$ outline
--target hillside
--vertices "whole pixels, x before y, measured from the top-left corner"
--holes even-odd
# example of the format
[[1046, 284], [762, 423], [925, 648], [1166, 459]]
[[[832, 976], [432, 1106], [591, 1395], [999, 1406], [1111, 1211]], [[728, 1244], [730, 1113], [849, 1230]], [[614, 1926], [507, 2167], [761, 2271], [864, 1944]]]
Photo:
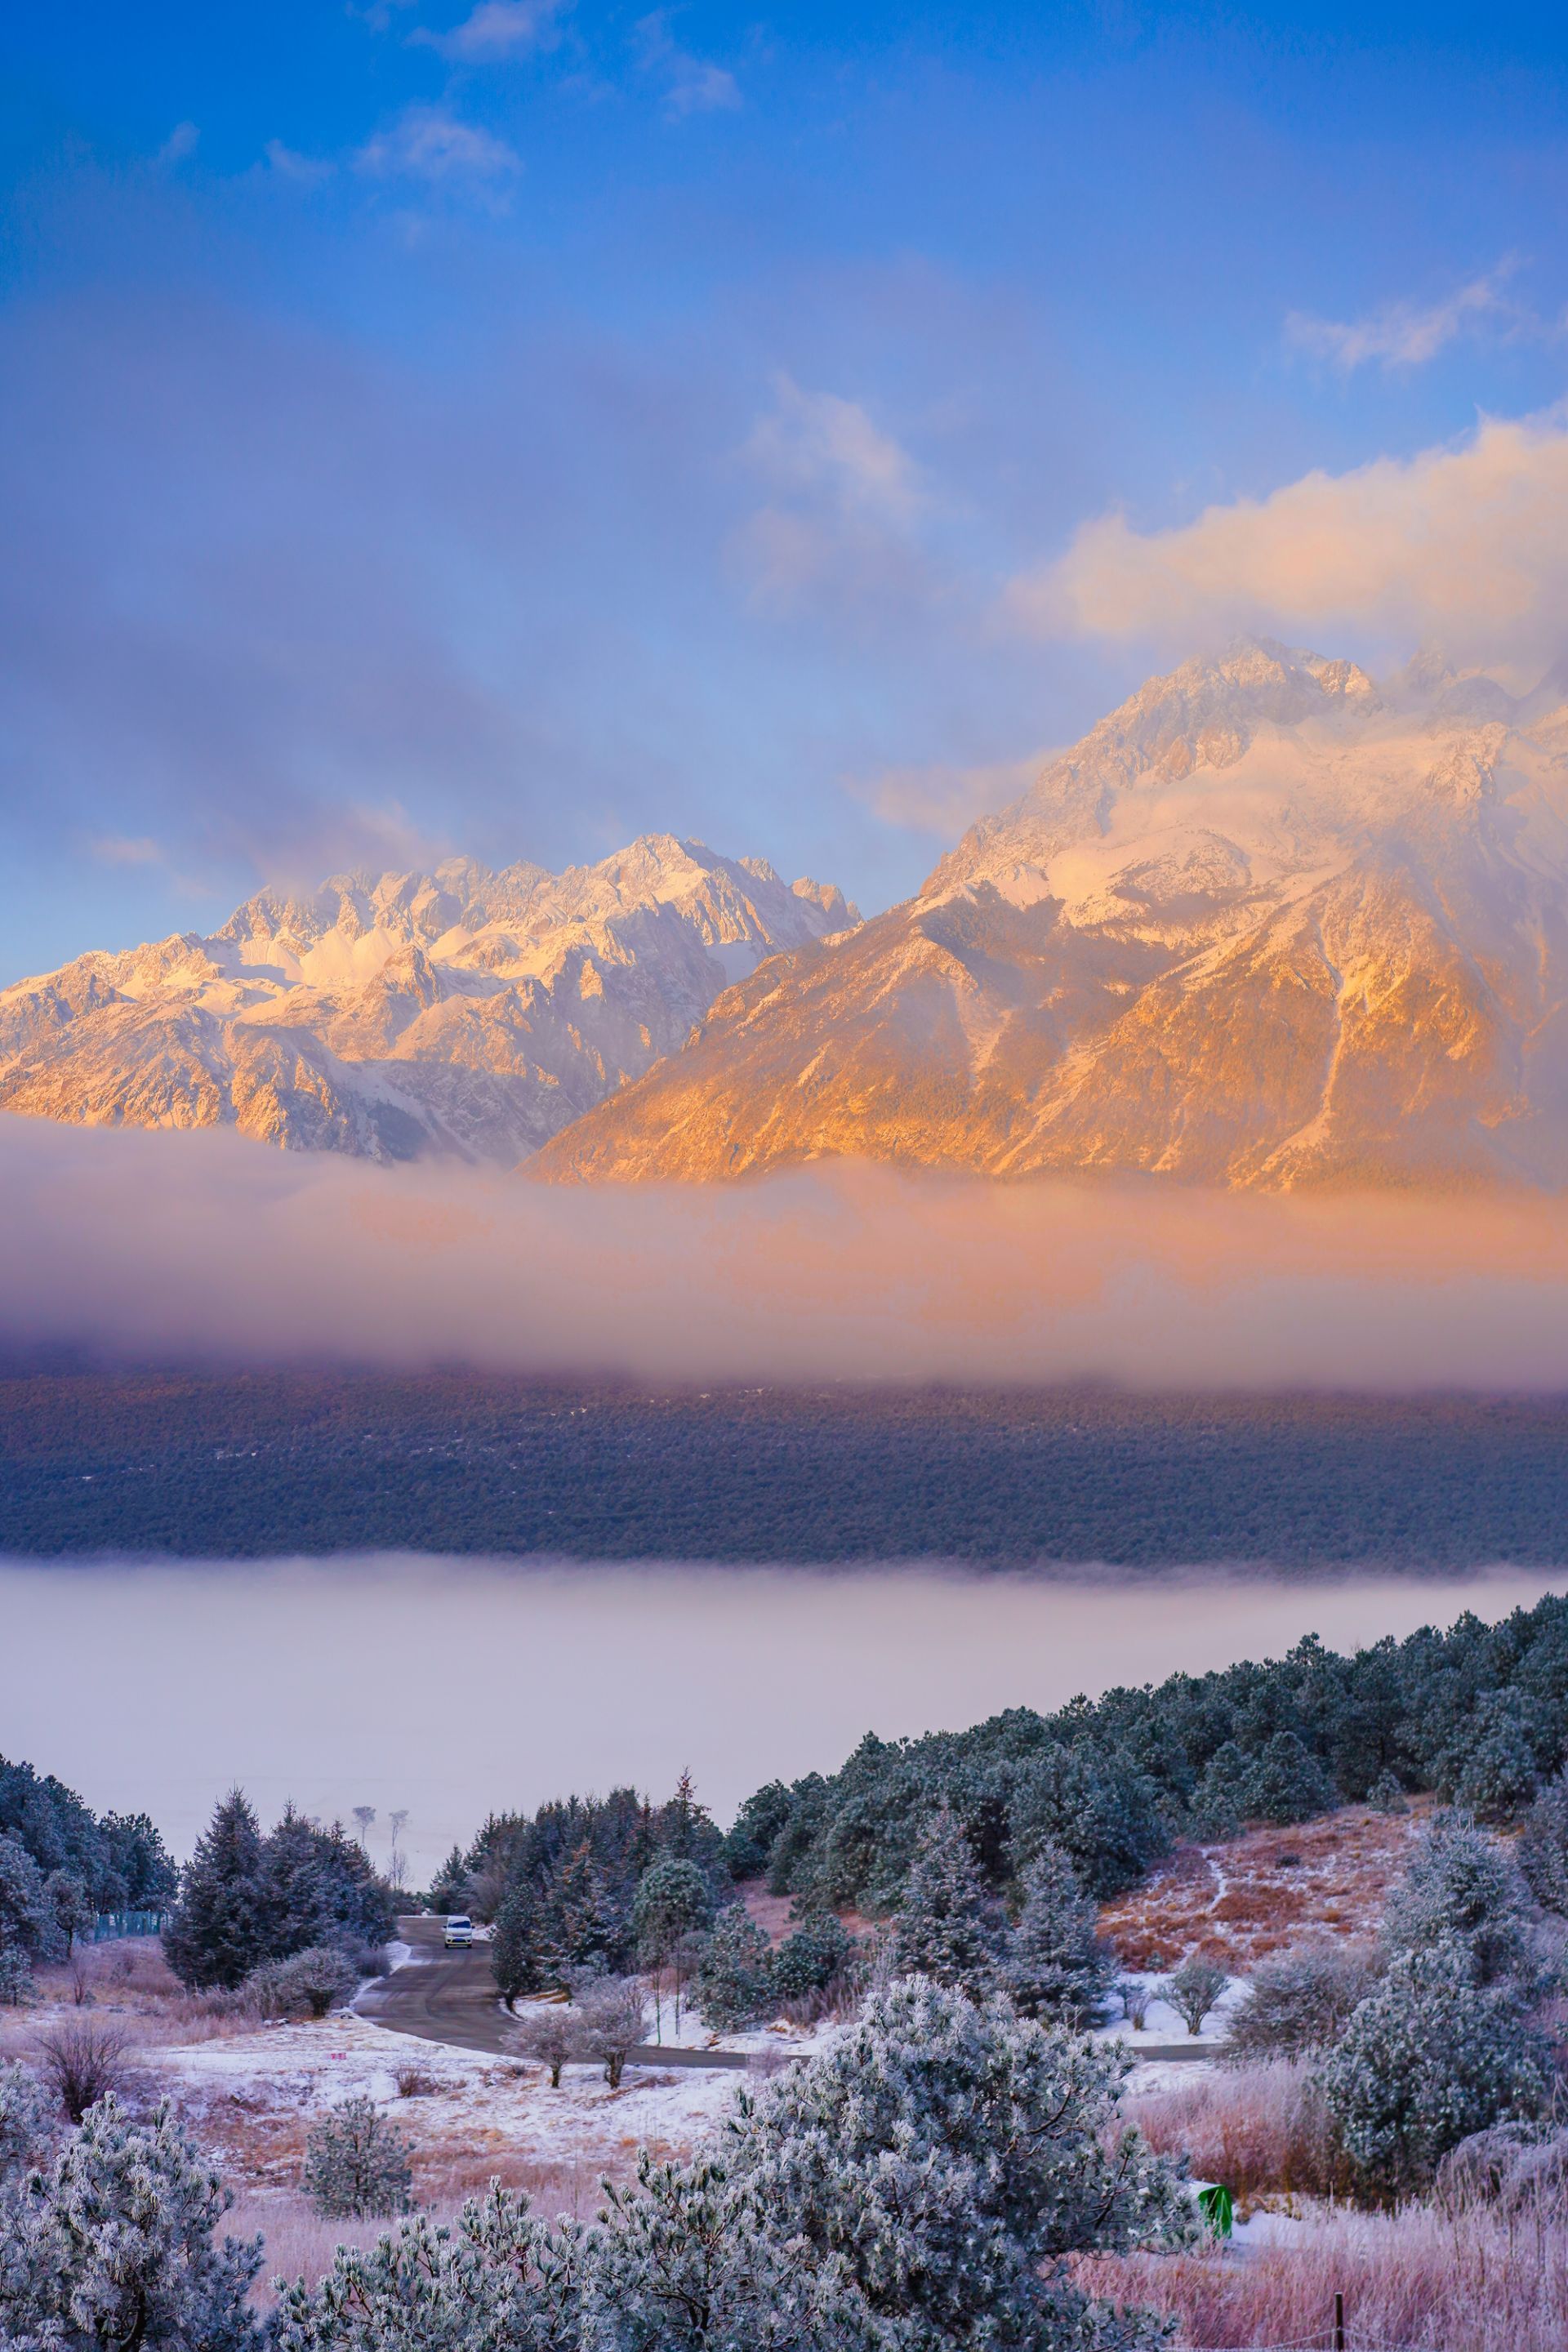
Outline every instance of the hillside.
[[728, 859], [695, 844], [653, 835], [596, 865], [555, 875], [525, 864], [494, 873], [468, 860], [448, 860], [428, 874], [337, 877], [303, 901], [261, 892], [211, 937], [182, 934], [121, 953], [88, 952], [62, 969], [0, 992], [0, 1109], [79, 1123], [186, 1128], [227, 1125], [271, 1144], [401, 1160], [431, 1152], [511, 1165], [615, 1087], [681, 1045], [721, 990], [778, 949], [795, 948], [858, 919], [837, 888], [803, 880], [788, 887], [764, 861]]
[[572, 1126], [530, 1170], [559, 1181], [715, 1180], [840, 1154], [989, 1173], [1138, 1171], [1222, 1186], [1560, 1184], [1568, 1177], [1568, 699], [1557, 676], [1526, 698], [1426, 662], [1380, 688], [1352, 664], [1252, 642], [1149, 683], [1044, 772], [1015, 806], [975, 825], [914, 898], [828, 945], [816, 940], [727, 991], [690, 1045]]

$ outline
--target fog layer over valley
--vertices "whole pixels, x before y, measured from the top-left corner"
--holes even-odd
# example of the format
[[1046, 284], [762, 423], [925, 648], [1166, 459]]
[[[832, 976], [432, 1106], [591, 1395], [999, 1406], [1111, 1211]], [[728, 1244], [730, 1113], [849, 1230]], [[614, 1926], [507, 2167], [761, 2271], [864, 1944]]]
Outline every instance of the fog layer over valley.
[[384, 1169], [332, 1156], [279, 1153], [220, 1131], [181, 1134], [75, 1129], [20, 1118], [0, 1119], [0, 1334], [14, 1350], [66, 1349], [109, 1360], [440, 1364], [656, 1378], [1029, 1381], [1098, 1376], [1142, 1387], [1561, 1388], [1568, 1384], [1568, 1202], [1535, 1195], [1224, 1195], [1161, 1185], [969, 1181], [851, 1166], [812, 1169], [738, 1188], [553, 1189], [457, 1168]]
[[[385, 1557], [320, 1564], [0, 1567], [0, 1707], [10, 1753], [47, 1756], [55, 1771], [99, 1807], [124, 1800], [128, 1709], [134, 1717], [135, 1792], [184, 1855], [210, 1811], [215, 1780], [240, 1781], [268, 1819], [289, 1799], [330, 1820], [361, 1803], [413, 1810], [403, 1842], [416, 1883], [498, 1799], [530, 1806], [574, 1789], [670, 1785], [686, 1767], [720, 1820], [765, 1780], [836, 1769], [868, 1727], [888, 1737], [963, 1727], [1009, 1706], [1052, 1709], [1078, 1694], [1284, 1653], [1310, 1631], [1342, 1652], [1473, 1610], [1489, 1622], [1563, 1586], [1563, 1577], [1511, 1575], [1425, 1583], [1371, 1580], [1335, 1588], [1186, 1581], [1133, 1591], [905, 1573], [824, 1576], [668, 1570], [503, 1572], [479, 1563]], [[126, 1700], [125, 1659], [142, 1654], [149, 1622], [160, 1626], [159, 1665], [139, 1701]], [[69, 1659], [70, 1706], [61, 1707], [59, 1676], [38, 1673], [40, 1658]]]

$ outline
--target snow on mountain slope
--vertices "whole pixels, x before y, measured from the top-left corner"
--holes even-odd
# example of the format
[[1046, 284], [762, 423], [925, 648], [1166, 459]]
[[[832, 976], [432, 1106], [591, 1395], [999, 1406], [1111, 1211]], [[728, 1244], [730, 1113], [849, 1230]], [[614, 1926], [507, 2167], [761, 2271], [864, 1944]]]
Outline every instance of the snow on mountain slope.
[[524, 864], [496, 875], [468, 860], [449, 860], [430, 874], [337, 877], [305, 901], [259, 893], [211, 938], [183, 935], [120, 954], [87, 953], [58, 971], [0, 991], [0, 1109], [83, 1123], [184, 1127], [226, 1124], [275, 1144], [401, 1160], [433, 1150], [511, 1165], [625, 1080], [683, 1043], [719, 992], [766, 957], [851, 925], [858, 918], [835, 888], [803, 880], [788, 887], [763, 861], [725, 859], [700, 845], [654, 835], [597, 865], [555, 876]]
[[1426, 660], [1380, 688], [1352, 664], [1252, 642], [1152, 681], [1045, 771], [1015, 806], [977, 824], [912, 899], [828, 947], [816, 941], [726, 992], [687, 1049], [584, 1118], [541, 1155], [533, 1172], [568, 1181], [728, 1176], [838, 1153], [1002, 1173], [1134, 1170], [1222, 1185], [1568, 1183], [1568, 677], [1556, 674], [1527, 698]]

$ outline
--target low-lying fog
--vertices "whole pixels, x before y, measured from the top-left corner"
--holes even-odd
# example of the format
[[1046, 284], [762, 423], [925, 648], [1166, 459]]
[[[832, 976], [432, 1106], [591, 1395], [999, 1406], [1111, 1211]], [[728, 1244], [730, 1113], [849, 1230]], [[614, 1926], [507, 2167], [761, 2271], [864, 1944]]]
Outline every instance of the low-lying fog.
[[900, 1570], [836, 1574], [721, 1569], [536, 1568], [382, 1555], [321, 1562], [155, 1566], [0, 1564], [0, 1747], [74, 1785], [97, 1809], [148, 1810], [184, 1855], [219, 1791], [238, 1781], [269, 1820], [289, 1798], [324, 1816], [375, 1805], [372, 1849], [384, 1858], [385, 1816], [409, 1809], [405, 1844], [416, 1883], [491, 1809], [531, 1808], [551, 1795], [630, 1781], [661, 1794], [686, 1766], [720, 1820], [765, 1780], [836, 1768], [868, 1727], [888, 1737], [964, 1727], [1012, 1704], [1050, 1708], [1076, 1694], [1284, 1652], [1309, 1631], [1340, 1650], [1456, 1618], [1466, 1607], [1490, 1620], [1565, 1586], [1563, 1576], [1508, 1572], [1461, 1580], [1064, 1585]]

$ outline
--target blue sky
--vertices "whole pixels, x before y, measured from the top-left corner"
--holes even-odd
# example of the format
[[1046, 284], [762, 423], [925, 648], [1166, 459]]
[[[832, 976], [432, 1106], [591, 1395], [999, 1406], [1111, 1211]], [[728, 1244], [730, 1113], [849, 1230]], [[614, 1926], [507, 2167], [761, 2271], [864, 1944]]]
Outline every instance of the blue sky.
[[[605, 7], [595, 0], [389, 0], [214, 9], [145, 4], [7, 14], [0, 114], [0, 856], [13, 877], [0, 981], [97, 945], [211, 925], [254, 883], [462, 851], [563, 864], [661, 827], [839, 882], [870, 907], [911, 888], [968, 814], [1013, 796], [1034, 753], [1077, 734], [1152, 666], [1252, 625], [1384, 661], [1430, 637], [1522, 676], [1553, 657], [1568, 546], [1564, 453], [1568, 38], [1545, 9], [1087, 7]], [[1296, 559], [1306, 523], [1334, 535], [1342, 577], [1305, 591]]]

